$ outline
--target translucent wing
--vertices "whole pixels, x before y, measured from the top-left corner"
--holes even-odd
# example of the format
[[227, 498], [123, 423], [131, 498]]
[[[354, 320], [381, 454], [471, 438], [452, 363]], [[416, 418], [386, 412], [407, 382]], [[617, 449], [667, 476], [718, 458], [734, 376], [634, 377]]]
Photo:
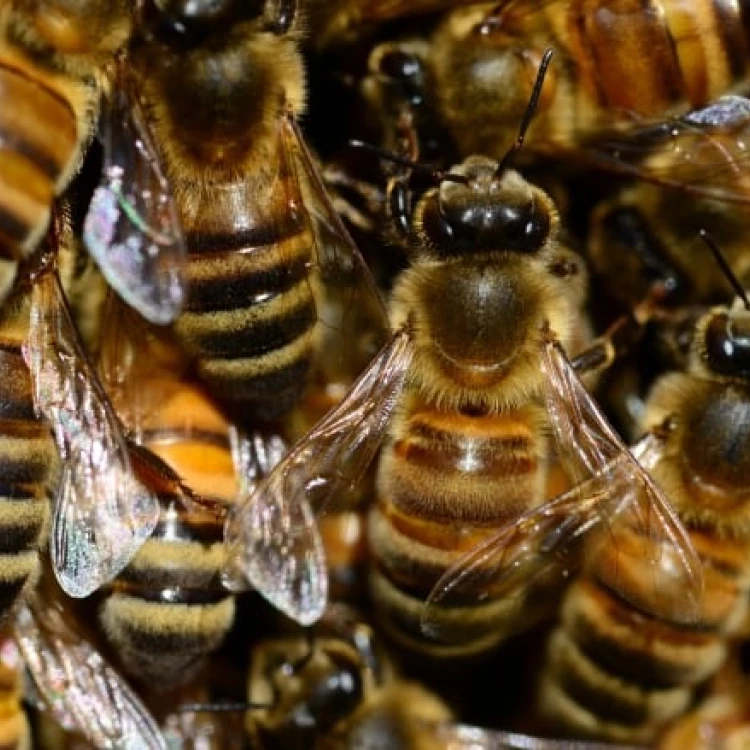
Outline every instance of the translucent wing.
[[[351, 384], [387, 340], [389, 333], [388, 317], [383, 302], [368, 268], [334, 208], [326, 191], [319, 171], [312, 159], [293, 117], [289, 116], [282, 120], [282, 138], [287, 160], [295, 176], [297, 189], [304, 202], [304, 212], [314, 239], [317, 270], [324, 294], [318, 304], [318, 315], [323, 324], [323, 339], [320, 350], [326, 352], [325, 360], [319, 363], [322, 382]], [[294, 197], [290, 195], [290, 205], [294, 204]]]
[[[700, 561], [682, 524], [644, 468], [653, 468], [659, 460], [661, 444], [654, 436], [648, 436], [630, 452], [624, 446], [573, 370], [559, 344], [550, 338], [543, 344], [543, 364], [547, 386], [546, 399], [551, 427], [558, 445], [560, 457], [574, 488], [499, 529], [449, 568], [433, 588], [421, 619], [424, 632], [435, 639], [452, 640], [452, 634], [441, 625], [440, 608], [455, 606], [471, 594], [479, 599], [507, 597], [518, 614], [517, 628], [525, 627], [528, 621], [545, 613], [544, 602], [552, 600], [543, 593], [552, 591], [584, 562], [592, 573], [640, 610], [678, 621], [693, 621], [699, 610], [702, 593], [702, 570]], [[542, 592], [541, 610], [537, 611], [528, 603], [538, 587]]]
[[652, 468], [657, 463], [656, 438], [648, 438], [629, 452], [579, 379], [559, 344], [551, 339], [544, 344], [543, 359], [547, 388], [546, 397], [551, 425], [560, 449], [561, 456], [571, 478], [583, 474], [605, 478], [617, 485], [626, 483], [625, 495], [610, 493], [605, 502], [598, 503], [595, 508], [607, 530], [606, 539], [601, 540], [596, 554], [589, 555], [587, 561], [608, 586], [639, 608], [665, 618], [688, 622], [694, 620], [699, 612], [703, 587], [702, 565], [687, 532], [666, 498], [643, 467]]
[[524, 734], [486, 729], [467, 725], [442, 723], [433, 725], [435, 745], [443, 750], [646, 750], [635, 746], [583, 741], [546, 738], [536, 737]]
[[375, 456], [404, 383], [412, 356], [412, 349], [408, 332], [398, 332], [353, 386], [348, 394], [308, 435], [295, 445], [264, 481], [251, 493], [241, 499], [230, 514], [225, 529], [229, 557], [224, 582], [233, 589], [251, 585], [288, 616], [307, 626], [322, 616], [327, 600], [327, 574], [322, 544], [315, 519], [314, 509], [320, 509], [359, 480]]
[[643, 122], [634, 117], [616, 132], [599, 136], [580, 146], [578, 157], [589, 161], [596, 167], [612, 170], [666, 186], [670, 186], [695, 195], [723, 202], [745, 204], [750, 203], [750, 179], [748, 175], [750, 135], [750, 100], [736, 96], [724, 96], [705, 108], [658, 123]]
[[94, 371], [83, 352], [56, 274], [45, 273], [34, 284], [29, 331], [24, 347], [24, 357], [32, 373], [35, 407], [50, 422], [64, 469], [57, 497], [51, 532], [51, 554], [55, 573], [63, 589], [74, 598], [87, 596], [114, 577], [126, 566], [156, 525], [159, 515], [158, 500], [137, 482], [132, 473], [127, 450], [119, 422]]
[[145, 707], [119, 674], [110, 666], [93, 646], [73, 631], [55, 606], [33, 597], [18, 608], [14, 624], [17, 643], [44, 703], [62, 726], [81, 732], [95, 747], [110, 750], [166, 750], [166, 744], [155, 722]]
[[103, 121], [101, 137], [104, 149], [104, 163], [102, 180], [93, 195], [84, 223], [83, 240], [109, 283], [125, 301], [154, 323], [165, 324], [172, 322], [179, 314], [184, 300], [184, 284], [185, 246], [175, 205], [136, 98], [128, 93], [127, 86], [117, 86], [113, 95], [113, 103]]

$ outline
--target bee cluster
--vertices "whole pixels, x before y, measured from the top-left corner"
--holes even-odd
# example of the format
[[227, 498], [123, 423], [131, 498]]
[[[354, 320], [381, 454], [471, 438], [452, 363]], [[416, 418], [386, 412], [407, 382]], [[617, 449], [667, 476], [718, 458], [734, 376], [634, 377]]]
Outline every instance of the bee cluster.
[[0, 0], [0, 746], [11, 748], [447, 750], [501, 749], [750, 748], [750, 682], [743, 656], [750, 625], [750, 333], [747, 141], [750, 116], [750, 8], [717, 0], [503, 0]]

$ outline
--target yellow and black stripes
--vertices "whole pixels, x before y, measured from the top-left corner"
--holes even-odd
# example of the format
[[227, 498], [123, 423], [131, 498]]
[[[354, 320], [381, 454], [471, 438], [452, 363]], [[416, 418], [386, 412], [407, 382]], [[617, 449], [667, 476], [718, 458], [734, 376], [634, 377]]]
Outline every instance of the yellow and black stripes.
[[39, 551], [49, 511], [50, 494], [57, 458], [55, 447], [48, 425], [40, 421], [34, 413], [30, 374], [22, 357], [20, 340], [0, 335], [0, 456], [0, 616], [6, 615], [28, 582], [35, 579], [39, 569]]
[[[105, 631], [112, 642], [126, 671], [143, 681], [158, 680], [160, 685], [174, 686], [187, 680], [201, 664], [204, 656], [217, 648], [232, 625], [234, 614], [234, 597], [222, 586], [220, 573], [225, 561], [223, 522], [227, 506], [234, 498], [235, 488], [232, 462], [226, 429], [212, 422], [214, 415], [198, 397], [198, 392], [187, 391], [163, 411], [164, 426], [144, 432], [143, 443], [169, 464], [200, 496], [200, 502], [187, 500], [182, 489], [169, 481], [155, 488], [161, 504], [161, 517], [156, 529], [127, 568], [113, 583], [100, 614]], [[171, 419], [186, 418], [197, 426], [177, 428], [167, 422]]]
[[[224, 201], [226, 185], [216, 186], [217, 200], [212, 203], [210, 185], [194, 224], [186, 225], [186, 239], [189, 251], [187, 274], [189, 292], [185, 311], [176, 323], [176, 330], [187, 348], [197, 357], [197, 369], [202, 379], [217, 396], [237, 407], [236, 417], [245, 422], [274, 419], [286, 413], [300, 397], [318, 342], [316, 295], [313, 240], [306, 221], [288, 210], [286, 190], [271, 191], [269, 200], [254, 199], [268, 211], [260, 217], [246, 214], [242, 217], [249, 229], [235, 232], [237, 220]], [[291, 178], [282, 176], [288, 188], [292, 189]], [[223, 232], [222, 222], [233, 224]]]

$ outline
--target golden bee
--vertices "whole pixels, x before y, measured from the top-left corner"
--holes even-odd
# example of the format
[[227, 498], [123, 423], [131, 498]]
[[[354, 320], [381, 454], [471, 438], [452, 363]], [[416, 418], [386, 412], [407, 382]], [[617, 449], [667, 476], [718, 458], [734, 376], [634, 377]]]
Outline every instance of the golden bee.
[[[524, 597], [505, 597], [506, 584], [490, 587], [475, 579], [442, 586], [455, 563], [516, 519], [520, 520], [548, 497], [553, 449], [574, 486], [606, 468], [620, 483], [624, 476], [643, 491], [637, 504], [647, 518], [648, 533], [679, 551], [672, 573], [678, 585], [694, 583], [698, 565], [689, 540], [662, 496], [618, 438], [578, 378], [563, 350], [579, 333], [585, 276], [582, 261], [559, 243], [559, 217], [549, 197], [509, 167], [533, 110], [533, 98], [516, 146], [501, 162], [473, 156], [449, 172], [435, 174], [437, 184], [415, 202], [413, 211], [395, 219], [402, 228], [411, 265], [396, 280], [390, 309], [394, 336], [346, 396], [278, 465], [236, 515], [234, 531], [250, 540], [263, 534], [258, 517], [272, 511], [300, 527], [292, 553], [299, 563], [297, 584], [305, 580], [299, 570], [308, 571], [316, 528], [313, 512], [358, 482], [387, 434], [378, 467], [377, 502], [370, 515], [371, 590], [378, 615], [392, 634], [410, 646], [433, 654], [462, 655], [492, 647], [526, 620]], [[607, 519], [611, 506], [586, 496], [587, 522]], [[601, 365], [612, 352], [610, 343], [596, 345], [597, 356], [582, 356], [580, 369]], [[425, 601], [436, 584], [427, 620], [423, 615]], [[541, 68], [535, 91], [540, 94], [544, 72]], [[409, 201], [395, 200], [392, 205], [409, 206]]]
[[0, 292], [5, 296], [14, 277], [17, 262], [30, 254], [44, 235], [50, 219], [52, 202], [70, 182], [92, 137], [102, 92], [106, 87], [106, 70], [117, 52], [127, 41], [131, 28], [131, 6], [124, 0], [107, 1], [87, 0], [72, 3], [49, 0], [38, 2], [21, 0], [4, 3], [0, 13], [0, 79], [2, 83], [4, 115], [0, 129], [4, 146], [2, 157], [2, 229], [0, 233], [4, 269]]
[[542, 704], [547, 714], [577, 733], [620, 741], [650, 741], [661, 727], [688, 708], [698, 686], [719, 669], [727, 655], [727, 637], [739, 628], [746, 614], [749, 565], [745, 478], [747, 470], [744, 411], [748, 409], [746, 334], [750, 307], [743, 292], [744, 303], [713, 308], [697, 322], [687, 372], [666, 374], [656, 382], [647, 401], [644, 425], [659, 441], [650, 460], [652, 475], [664, 491], [689, 533], [702, 565], [704, 585], [695, 619], [689, 623], [675, 617], [667, 602], [654, 599], [650, 586], [657, 555], [648, 550], [649, 540], [642, 540], [644, 559], [623, 573], [629, 588], [612, 587], [608, 568], [597, 566], [576, 581], [567, 594], [562, 608], [561, 623], [550, 643], [548, 668], [542, 691]]
[[338, 359], [337, 352], [359, 340], [351, 328], [341, 330], [323, 292], [327, 284], [338, 285], [347, 308], [357, 310], [361, 322], [368, 313], [382, 331], [383, 321], [380, 304], [360, 258], [332, 210], [296, 123], [305, 105], [305, 71], [298, 46], [301, 32], [295, 2], [243, 4], [229, 0], [182, 9], [146, 0], [139, 5], [140, 26], [129, 53], [130, 71], [173, 192], [187, 248], [186, 277], [188, 290], [184, 310], [173, 325], [179, 339], [194, 359], [199, 376], [228, 409], [234, 420], [249, 428], [285, 416], [302, 395], [315, 362], [325, 349], [327, 362]]

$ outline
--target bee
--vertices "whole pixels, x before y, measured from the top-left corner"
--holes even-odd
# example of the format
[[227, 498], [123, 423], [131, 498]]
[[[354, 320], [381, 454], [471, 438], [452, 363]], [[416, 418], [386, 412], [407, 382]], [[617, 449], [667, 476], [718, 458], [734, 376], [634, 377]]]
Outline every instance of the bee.
[[696, 325], [687, 372], [667, 374], [657, 380], [647, 401], [644, 426], [660, 439], [652, 459], [651, 474], [664, 491], [690, 534], [701, 561], [705, 583], [696, 620], [690, 624], [675, 620], [668, 608], [656, 600], [646, 609], [649, 564], [631, 568], [629, 590], [612, 589], [605, 573], [596, 568], [578, 579], [566, 595], [559, 626], [550, 643], [547, 673], [542, 692], [542, 705], [547, 714], [578, 733], [621, 741], [650, 741], [661, 727], [687, 709], [698, 686], [717, 671], [727, 656], [728, 636], [740, 628], [746, 613], [750, 561], [746, 512], [744, 431], [743, 410], [748, 409], [748, 386], [744, 344], [750, 304], [736, 276], [733, 282], [740, 297], [734, 305], [713, 307]]
[[2, 81], [4, 119], [1, 127], [3, 144], [2, 213], [3, 280], [0, 284], [0, 298], [7, 296], [18, 262], [29, 255], [43, 238], [50, 220], [52, 201], [70, 182], [92, 137], [102, 91], [106, 89], [106, 68], [127, 41], [131, 30], [131, 8], [127, 0], [93, 0], [71, 3], [54, 0], [32, 1], [5, 2], [0, 12], [0, 77]]
[[[689, 540], [649, 478], [617, 437], [575, 373], [562, 348], [572, 340], [584, 295], [583, 262], [559, 243], [559, 218], [550, 198], [510, 167], [543, 84], [543, 66], [515, 148], [501, 162], [472, 156], [450, 172], [435, 174], [436, 186], [429, 189], [399, 218], [411, 264], [395, 281], [391, 305], [393, 337], [347, 395], [273, 470], [228, 526], [228, 539], [245, 538], [250, 546], [263, 532], [259, 517], [273, 509], [301, 527], [297, 537], [314, 534], [315, 520], [310, 507], [320, 508], [358, 482], [387, 434], [378, 466], [377, 503], [370, 514], [371, 591], [377, 610], [390, 632], [409, 646], [434, 653], [462, 655], [487, 649], [510, 632], [523, 604], [481, 584], [447, 590], [444, 599], [433, 598], [431, 626], [425, 631], [422, 613], [428, 595], [445, 571], [477, 545], [545, 500], [553, 447], [547, 433], [552, 432], [571, 483], [577, 485], [606, 468], [618, 485], [624, 479], [643, 490], [633, 504], [643, 512], [645, 531], [679, 552], [672, 573], [687, 592], [700, 570]], [[585, 497], [591, 516], [606, 521], [612, 507]], [[408, 207], [410, 201], [397, 199], [393, 204]], [[301, 567], [308, 564], [303, 554], [297, 555]], [[591, 367], [596, 358], [580, 355]]]
[[[383, 654], [369, 626], [348, 612], [334, 629], [327, 628], [333, 618], [342, 618], [342, 610], [334, 604], [321, 623], [324, 631], [310, 643], [303, 639], [281, 638], [260, 643], [253, 650], [249, 683], [249, 710], [246, 723], [252, 747], [288, 750], [295, 748], [326, 748], [332, 750], [353, 750], [364, 747], [387, 747], [396, 750], [419, 750], [428, 748], [459, 750], [481, 747], [504, 748], [536, 748], [540, 750], [572, 750], [571, 744], [561, 740], [550, 740], [456, 723], [452, 711], [438, 696], [419, 683], [400, 678]], [[595, 743], [575, 744], [577, 750], [628, 750], [620, 746], [606, 746]]]
[[184, 309], [173, 326], [179, 340], [195, 360], [196, 371], [212, 393], [224, 403], [233, 420], [247, 428], [272, 423], [288, 414], [303, 392], [316, 359], [339, 360], [343, 348], [364, 340], [354, 333], [354, 323], [337, 323], [335, 305], [329, 305], [322, 290], [336, 287], [345, 310], [354, 310], [359, 323], [369, 315], [375, 329], [385, 331], [385, 319], [377, 293], [357, 252], [332, 209], [295, 121], [305, 110], [305, 73], [298, 45], [301, 33], [295, 2], [245, 4], [229, 0], [181, 10], [146, 0], [140, 6], [141, 25], [130, 52], [130, 66], [148, 126], [160, 151], [175, 199], [187, 247], [186, 276], [188, 288]]
[[223, 586], [220, 573], [225, 561], [223, 525], [227, 510], [235, 500], [239, 488], [230, 442], [230, 426], [218, 408], [204, 392], [186, 378], [182, 352], [168, 336], [129, 313], [110, 298], [105, 318], [101, 356], [102, 379], [117, 412], [138, 447], [130, 461], [139, 479], [159, 500], [159, 517], [155, 528], [120, 574], [103, 589], [98, 618], [126, 673], [148, 686], [158, 684], [163, 691], [189, 682], [203, 666], [206, 656], [218, 647], [234, 622], [235, 596]]

